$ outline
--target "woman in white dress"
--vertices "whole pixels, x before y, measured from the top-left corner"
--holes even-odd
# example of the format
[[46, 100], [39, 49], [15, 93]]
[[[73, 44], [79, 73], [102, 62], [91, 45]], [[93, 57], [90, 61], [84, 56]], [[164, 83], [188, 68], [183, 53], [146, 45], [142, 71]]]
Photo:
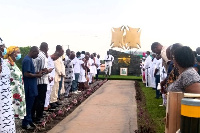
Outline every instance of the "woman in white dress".
[[3, 60], [3, 56], [6, 55], [7, 51], [5, 48], [5, 45], [1, 43], [0, 46], [0, 58], [1, 62], [2, 70], [0, 74], [0, 108], [0, 132], [3, 133], [14, 133], [16, 132], [15, 129], [14, 115], [12, 103], [12, 91], [10, 87], [10, 70], [7, 65], [7, 63]]

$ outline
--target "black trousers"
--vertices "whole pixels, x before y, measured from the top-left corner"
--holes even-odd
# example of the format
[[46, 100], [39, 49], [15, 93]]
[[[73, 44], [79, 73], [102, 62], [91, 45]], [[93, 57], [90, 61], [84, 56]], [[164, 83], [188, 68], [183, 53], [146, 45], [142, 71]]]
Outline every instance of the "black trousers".
[[96, 80], [98, 80], [98, 76], [100, 72], [100, 69], [97, 69]]
[[159, 82], [160, 84], [160, 75], [156, 75], [155, 77], [156, 87], [156, 98], [159, 98], [160, 96], [160, 90], [157, 90], [158, 84]]
[[32, 119], [41, 119], [43, 115], [45, 100], [46, 98], [47, 84], [39, 84], [38, 86], [37, 84], [38, 90], [38, 96], [36, 96], [32, 110]]

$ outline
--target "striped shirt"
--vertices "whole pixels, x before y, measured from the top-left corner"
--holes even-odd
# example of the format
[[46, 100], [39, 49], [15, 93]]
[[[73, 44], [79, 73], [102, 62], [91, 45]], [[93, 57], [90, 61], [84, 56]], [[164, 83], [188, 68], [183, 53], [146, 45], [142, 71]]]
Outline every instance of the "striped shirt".
[[[35, 68], [35, 72], [38, 72], [45, 68], [47, 68], [48, 64], [48, 59], [43, 51], [39, 51], [38, 57], [35, 59], [33, 59], [33, 63]], [[48, 84], [49, 83], [48, 78], [48, 74], [43, 75], [41, 78], [37, 78], [37, 84]]]

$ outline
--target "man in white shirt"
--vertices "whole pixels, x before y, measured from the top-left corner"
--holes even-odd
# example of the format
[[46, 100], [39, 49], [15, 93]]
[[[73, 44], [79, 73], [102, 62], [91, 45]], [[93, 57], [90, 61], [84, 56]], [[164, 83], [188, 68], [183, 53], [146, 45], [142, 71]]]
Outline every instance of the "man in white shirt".
[[149, 86], [153, 88], [154, 89], [156, 89], [156, 84], [155, 80], [154, 73], [156, 66], [157, 59], [156, 58], [156, 54], [152, 54], [152, 61], [150, 65], [150, 70], [149, 68], [150, 72], [149, 70], [150, 74], [150, 78], [151, 80]]
[[105, 73], [107, 78], [107, 74], [109, 70], [109, 74], [108, 74], [110, 78], [111, 72], [112, 62], [114, 61], [114, 57], [108, 52], [110, 51], [107, 51], [107, 54], [104, 59], [105, 63]]
[[158, 99], [160, 96], [160, 90], [158, 90], [158, 83], [160, 83], [160, 76], [162, 64], [162, 59], [160, 55], [157, 55], [156, 58], [157, 59], [155, 72], [154, 73], [156, 85], [156, 97], [154, 97]]
[[98, 80], [98, 76], [100, 72], [100, 64], [101, 66], [100, 59], [100, 55], [98, 54], [96, 59], [97, 69], [96, 80]]
[[57, 103], [58, 99], [58, 96], [59, 84], [61, 80], [61, 77], [65, 75], [64, 74], [62, 68], [62, 63], [61, 65], [62, 61], [62, 58], [61, 58], [64, 53], [62, 46], [58, 45], [56, 48], [56, 52], [57, 52], [61, 55], [59, 55], [60, 57], [56, 60], [54, 62], [55, 68], [55, 72], [54, 85], [53, 85], [51, 94], [50, 98], [50, 102], [51, 108], [55, 108], [59, 105]]
[[90, 74], [89, 78], [89, 82], [91, 85], [94, 81], [94, 78], [97, 73], [96, 61], [94, 55], [92, 54], [90, 55], [89, 64], [89, 70], [90, 68], [89, 76]]
[[54, 84], [55, 72], [55, 68], [54, 61], [58, 59], [59, 58], [59, 54], [60, 53], [56, 52], [54, 54], [48, 57], [48, 67], [47, 65], [48, 69], [53, 69], [51, 73], [50, 72], [48, 76], [49, 82], [49, 83], [47, 86], [46, 98], [45, 101], [44, 110], [48, 110], [49, 105], [50, 101], [50, 99], [52, 88]]
[[146, 87], [149, 87], [150, 83], [151, 80], [149, 79], [151, 78], [150, 71], [150, 65], [152, 61], [152, 59], [150, 55], [150, 53], [148, 50], [146, 53], [147, 55], [144, 65], [145, 76], [146, 82]]
[[161, 55], [161, 56], [163, 63], [164, 66], [167, 71], [168, 69], [168, 62], [170, 61], [167, 57], [166, 51], [168, 47], [164, 46], [163, 46], [158, 42], [154, 42], [151, 46], [151, 48], [152, 52], [158, 54], [156, 55]]
[[80, 66], [81, 68], [80, 63], [80, 58], [81, 54], [82, 53], [78, 52], [77, 51], [76, 56], [73, 60], [72, 63], [73, 61], [74, 69], [74, 80], [72, 82], [72, 93], [78, 94], [80, 92], [82, 91], [78, 91], [78, 81], [80, 73], [80, 68], [81, 70]]
[[39, 122], [43, 116], [44, 107], [46, 95], [47, 88], [48, 82], [49, 84], [48, 77], [48, 73], [51, 73], [52, 69], [47, 69], [47, 65], [48, 59], [47, 57], [48, 45], [46, 42], [42, 42], [40, 46], [40, 51], [37, 58], [32, 60], [34, 61], [33, 62], [35, 69], [36, 72], [45, 71], [42, 77], [37, 79], [38, 95], [39, 96], [36, 96], [33, 108], [32, 109], [32, 116], [35, 121]]

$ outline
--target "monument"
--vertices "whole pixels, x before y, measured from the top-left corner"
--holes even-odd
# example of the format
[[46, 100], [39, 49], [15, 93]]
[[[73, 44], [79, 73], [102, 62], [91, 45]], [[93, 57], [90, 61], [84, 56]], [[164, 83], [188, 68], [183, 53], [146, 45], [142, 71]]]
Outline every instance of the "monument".
[[[128, 26], [122, 26], [118, 28], [113, 28], [112, 31], [111, 49], [109, 49], [110, 54], [114, 57], [115, 60], [113, 62], [112, 69], [111, 71], [112, 75], [133, 75], [138, 76], [141, 74], [140, 65], [140, 56], [136, 55], [134, 55], [134, 51], [132, 54], [131, 50], [141, 48], [140, 40], [140, 36], [141, 32], [140, 28], [132, 28]], [[122, 50], [130, 50], [130, 53], [119, 52]], [[121, 50], [119, 51], [115, 50], [112, 48], [117, 48]]]

